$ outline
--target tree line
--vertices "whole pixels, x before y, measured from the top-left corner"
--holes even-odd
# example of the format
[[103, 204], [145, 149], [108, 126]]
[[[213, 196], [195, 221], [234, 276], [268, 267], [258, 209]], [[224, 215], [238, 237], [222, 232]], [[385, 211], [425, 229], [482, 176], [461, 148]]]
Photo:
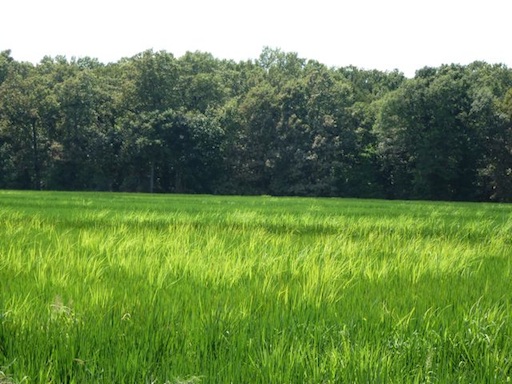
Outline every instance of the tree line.
[[218, 59], [205, 52], [189, 52], [178, 58], [167, 52], [149, 50], [114, 63], [104, 64], [93, 58], [44, 57], [38, 64], [15, 61], [8, 50], [0, 53], [0, 189], [81, 190], [356, 197], [374, 198], [484, 201], [512, 201], [512, 71], [505, 66], [482, 62], [421, 68], [410, 80], [398, 71], [386, 72], [349, 67], [335, 68], [276, 49], [264, 48], [258, 59], [238, 62]]

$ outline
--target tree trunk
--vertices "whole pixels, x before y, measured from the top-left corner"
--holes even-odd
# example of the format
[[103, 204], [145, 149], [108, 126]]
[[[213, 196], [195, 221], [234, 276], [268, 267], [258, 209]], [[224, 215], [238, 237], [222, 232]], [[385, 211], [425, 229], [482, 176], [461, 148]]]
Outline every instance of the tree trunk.
[[154, 189], [154, 162], [151, 162], [150, 165], [150, 179], [149, 192], [152, 193], [153, 193]]
[[32, 129], [32, 140], [33, 154], [34, 176], [34, 189], [39, 190], [37, 189], [41, 189], [40, 172], [39, 162], [38, 155], [37, 134], [36, 127], [36, 119], [32, 119], [31, 127]]

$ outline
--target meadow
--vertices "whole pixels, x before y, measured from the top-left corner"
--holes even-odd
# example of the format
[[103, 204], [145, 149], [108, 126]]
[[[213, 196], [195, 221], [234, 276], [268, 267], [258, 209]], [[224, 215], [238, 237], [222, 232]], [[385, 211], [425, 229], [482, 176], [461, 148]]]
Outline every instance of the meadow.
[[512, 381], [512, 205], [496, 204], [260, 197], [243, 197], [0, 191], [0, 383], [477, 383], [502, 383]]

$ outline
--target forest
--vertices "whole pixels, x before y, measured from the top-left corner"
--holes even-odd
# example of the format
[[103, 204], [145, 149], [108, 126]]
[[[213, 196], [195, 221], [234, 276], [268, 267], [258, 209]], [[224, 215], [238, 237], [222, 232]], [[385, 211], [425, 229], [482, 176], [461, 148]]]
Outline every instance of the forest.
[[238, 62], [216, 58], [208, 52], [188, 52], [179, 58], [168, 52], [149, 50], [107, 65], [93, 58], [44, 57], [38, 64], [16, 61], [8, 49], [0, 53], [0, 189], [107, 191], [295, 196], [313, 196], [402, 199], [512, 202], [512, 70], [503, 65], [478, 61], [467, 65], [452, 64], [418, 69], [413, 78], [407, 78], [398, 70], [388, 72], [354, 67], [333, 67], [278, 49], [265, 47], [257, 59]]

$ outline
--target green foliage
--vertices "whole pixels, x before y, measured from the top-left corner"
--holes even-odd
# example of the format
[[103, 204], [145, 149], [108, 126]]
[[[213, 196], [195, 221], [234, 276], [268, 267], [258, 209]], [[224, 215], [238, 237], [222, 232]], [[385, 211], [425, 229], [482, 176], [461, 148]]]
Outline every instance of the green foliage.
[[[481, 176], [486, 174], [485, 168], [495, 167], [494, 159], [510, 164], [504, 152], [497, 154], [496, 149], [505, 150], [502, 139], [506, 129], [497, 106], [503, 87], [512, 85], [511, 71], [476, 63], [468, 67], [456, 66], [444, 66], [438, 69], [426, 68], [418, 72], [416, 78], [407, 82], [395, 91], [388, 94], [382, 99], [376, 130], [379, 143], [379, 152], [383, 159], [383, 166], [388, 176], [388, 193], [393, 197], [447, 200], [474, 200], [490, 198], [484, 186], [489, 182]], [[500, 86], [496, 85], [496, 79], [500, 79]], [[508, 77], [502, 75], [508, 72]]]
[[134, 57], [129, 64], [132, 68], [127, 74], [129, 80], [133, 82], [134, 88], [134, 95], [126, 95], [132, 97], [133, 109], [140, 112], [144, 111], [149, 112], [155, 110], [164, 110], [175, 107], [178, 102], [177, 93], [178, 67], [175, 59], [173, 55], [162, 51], [155, 53], [150, 50], [142, 53]]
[[0, 53], [0, 85], [4, 82], [7, 77], [9, 73], [9, 68], [13, 60], [11, 56], [11, 52], [10, 50], [6, 50], [1, 52]]
[[123, 185], [122, 188], [126, 188], [145, 191], [202, 192], [211, 192], [213, 187], [212, 181], [220, 167], [220, 144], [223, 134], [213, 117], [196, 112], [186, 112], [182, 110], [167, 110], [142, 113], [127, 121], [123, 131], [126, 136], [122, 144], [121, 152], [128, 174], [139, 175], [137, 179], [125, 178], [126, 182], [132, 182], [134, 185]]
[[257, 60], [236, 63], [218, 59], [205, 52], [188, 52], [178, 59], [168, 52], [149, 50], [107, 66], [89, 57], [68, 60], [61, 56], [43, 58], [38, 65], [15, 62], [8, 51], [0, 52], [0, 188], [213, 193], [405, 198], [409, 199], [511, 201], [511, 183], [510, 116], [507, 95], [512, 86], [512, 71], [504, 66], [480, 62], [419, 69], [414, 79], [407, 79], [398, 71], [384, 72], [353, 67], [329, 68], [319, 62], [302, 58], [296, 54], [266, 47]]
[[511, 381], [512, 326], [510, 290], [512, 210], [508, 205], [492, 204], [255, 197], [240, 197], [0, 191], [0, 382], [40, 382], [129, 382], [267, 383], [326, 382], [466, 383]]

